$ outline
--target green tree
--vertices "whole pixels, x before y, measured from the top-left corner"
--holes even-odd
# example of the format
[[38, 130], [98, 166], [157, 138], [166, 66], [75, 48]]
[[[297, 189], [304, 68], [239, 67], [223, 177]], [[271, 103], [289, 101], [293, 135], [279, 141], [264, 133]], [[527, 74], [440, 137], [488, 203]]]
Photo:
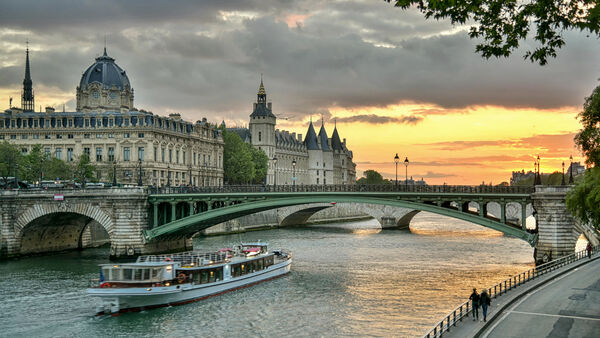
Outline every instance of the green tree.
[[230, 184], [246, 184], [252, 181], [255, 174], [255, 170], [251, 152], [237, 133], [224, 131], [223, 135], [224, 143], [224, 180]]
[[24, 171], [23, 165], [24, 161], [24, 157], [16, 146], [6, 141], [0, 143], [0, 177], [3, 181], [3, 185], [6, 186], [12, 184], [12, 182], [9, 182], [9, 177], [14, 177], [15, 173], [15, 169], [19, 171], [19, 177]]
[[495, 57], [507, 57], [519, 47], [520, 42], [526, 39], [532, 29], [531, 25], [536, 25], [535, 32], [532, 37], [539, 45], [533, 49], [526, 52], [524, 58], [543, 65], [547, 63], [548, 58], [556, 57], [556, 53], [565, 43], [562, 33], [566, 30], [576, 29], [580, 31], [600, 35], [600, 10], [597, 6], [598, 0], [527, 0], [523, 1], [511, 0], [485, 0], [475, 1], [459, 0], [453, 1], [425, 0], [385, 0], [389, 2], [394, 2], [396, 7], [406, 9], [415, 6], [424, 14], [426, 18], [443, 19], [449, 19], [452, 24], [459, 24], [474, 23], [470, 28], [468, 35], [472, 38], [483, 39], [476, 46], [476, 51], [486, 58]]
[[32, 182], [40, 181], [42, 177], [44, 160], [44, 156], [42, 152], [42, 146], [39, 144], [35, 144], [32, 148], [27, 155], [25, 161], [26, 173], [25, 171], [24, 179], [31, 183]]
[[254, 169], [254, 174], [252, 179], [252, 183], [257, 184], [261, 184], [265, 182], [265, 178], [267, 174], [268, 168], [268, 157], [263, 150], [257, 148], [250, 144], [246, 144], [247, 148], [251, 155], [252, 160]]
[[50, 157], [52, 158], [44, 160], [44, 177], [50, 180], [71, 180], [73, 177], [73, 172], [71, 167], [65, 162], [55, 157]]
[[382, 175], [378, 172], [374, 170], [367, 170], [362, 173], [364, 177], [360, 178], [357, 182], [359, 184], [390, 184], [392, 183], [388, 180], [384, 179]]
[[[96, 173], [99, 170], [93, 165], [91, 163], [88, 155], [82, 154], [78, 159], [73, 169], [72, 169], [76, 180], [81, 183], [90, 182], [94, 181], [97, 176]], [[112, 176], [112, 169], [111, 171], [110, 171]]]
[[582, 124], [582, 128], [579, 133], [575, 136], [574, 141], [585, 157], [586, 164], [591, 168], [586, 171], [583, 180], [576, 184], [574, 188], [569, 192], [566, 199], [567, 207], [573, 215], [584, 223], [589, 222], [598, 229], [600, 224], [600, 85], [593, 90], [591, 95], [585, 99], [583, 110], [579, 113], [578, 118]]

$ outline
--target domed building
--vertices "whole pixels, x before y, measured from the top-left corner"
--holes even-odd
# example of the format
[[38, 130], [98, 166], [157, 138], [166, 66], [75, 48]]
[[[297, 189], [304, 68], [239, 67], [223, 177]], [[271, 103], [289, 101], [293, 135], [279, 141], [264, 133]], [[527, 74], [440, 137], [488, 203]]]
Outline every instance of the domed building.
[[[85, 154], [96, 168], [94, 181], [131, 185], [158, 186], [218, 186], [223, 184], [223, 140], [221, 132], [205, 118], [194, 123], [183, 120], [179, 114], [160, 116], [134, 107], [134, 92], [125, 70], [116, 64], [115, 59], [107, 55], [106, 47], [102, 56], [96, 58], [94, 63], [85, 70], [76, 89], [76, 111], [57, 111], [51, 107], [35, 112], [34, 96], [28, 50], [26, 56], [25, 76], [21, 107], [11, 107], [0, 114], [0, 142], [6, 140], [19, 146], [23, 154], [27, 154], [35, 145], [40, 144], [47, 158], [53, 157], [68, 162], [78, 161]], [[39, 180], [72, 180], [74, 177], [46, 177], [42, 176]]]
[[127, 112], [134, 108], [133, 104], [134, 96], [129, 79], [125, 71], [115, 63], [115, 59], [107, 55], [105, 47], [103, 55], [95, 59], [96, 62], [89, 67], [83, 74], [81, 78], [80, 83], [76, 90], [77, 106], [77, 111], [87, 112], [92, 111], [114, 111]]

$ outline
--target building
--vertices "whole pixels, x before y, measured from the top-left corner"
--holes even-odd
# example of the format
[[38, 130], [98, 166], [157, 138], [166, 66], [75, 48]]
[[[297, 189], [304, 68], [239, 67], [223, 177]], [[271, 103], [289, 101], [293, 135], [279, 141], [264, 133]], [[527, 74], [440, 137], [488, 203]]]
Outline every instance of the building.
[[267, 101], [267, 94], [261, 79], [256, 101], [253, 105], [248, 128], [227, 128], [228, 131], [236, 132], [244, 141], [253, 145], [264, 151], [270, 160], [266, 183], [270, 185], [314, 185], [354, 184], [356, 180], [356, 166], [353, 160], [353, 155], [346, 145], [346, 139], [341, 140], [336, 125], [329, 139], [322, 120], [318, 135], [311, 120], [309, 124], [305, 140], [298, 134], [276, 129], [277, 118], [272, 111], [272, 103]]
[[[26, 61], [21, 108], [11, 107], [0, 114], [0, 140], [6, 140], [19, 146], [24, 154], [28, 153], [34, 145], [41, 144], [44, 154], [69, 162], [77, 161], [84, 153], [97, 168], [97, 180], [111, 182], [115, 171], [118, 184], [137, 184], [141, 179], [142, 185], [163, 186], [193, 185], [198, 186], [223, 185], [223, 139], [220, 131], [204, 118], [194, 123], [183, 120], [179, 114], [160, 116], [134, 107], [134, 91], [125, 70], [119, 67], [107, 53], [105, 47], [103, 55], [95, 59], [94, 63], [85, 70], [76, 89], [76, 112], [58, 112], [49, 106], [43, 111], [35, 112], [34, 96], [32, 84], [28, 48], [26, 55]], [[72, 179], [63, 177], [59, 179]]]
[[510, 184], [510, 186], [515, 185], [521, 181], [526, 180], [530, 178], [535, 177], [535, 173], [531, 171], [525, 172], [524, 168], [522, 171], [514, 171], [511, 173]]

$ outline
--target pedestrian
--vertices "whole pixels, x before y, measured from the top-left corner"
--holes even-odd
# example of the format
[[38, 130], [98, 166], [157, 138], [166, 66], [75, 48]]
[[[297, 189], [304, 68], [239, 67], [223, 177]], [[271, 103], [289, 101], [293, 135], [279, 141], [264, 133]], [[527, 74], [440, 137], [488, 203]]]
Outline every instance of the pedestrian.
[[487, 314], [488, 305], [489, 307], [491, 304], [491, 300], [488, 294], [486, 289], [483, 289], [480, 296], [480, 303], [482, 307], [483, 317], [483, 321], [486, 322]]
[[589, 241], [586, 247], [588, 258], [590, 258], [591, 260], [592, 247], [590, 242]]
[[477, 292], [476, 288], [473, 288], [473, 293], [470, 295], [469, 300], [472, 300], [472, 307], [473, 321], [479, 320], [478, 319], [478, 309], [480, 301], [480, 297], [478, 293]]

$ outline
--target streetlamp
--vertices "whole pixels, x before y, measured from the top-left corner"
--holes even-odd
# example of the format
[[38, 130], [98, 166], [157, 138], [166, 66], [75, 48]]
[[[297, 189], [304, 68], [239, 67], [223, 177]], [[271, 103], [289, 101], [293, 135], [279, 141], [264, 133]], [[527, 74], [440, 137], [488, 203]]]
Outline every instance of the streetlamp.
[[562, 186], [566, 185], [565, 179], [565, 175], [564, 170], [565, 164], [563, 160], [562, 165], [562, 179], [561, 184]]
[[408, 164], [409, 166], [409, 161], [407, 157], [406, 157], [404, 161], [405, 169], [406, 169], [405, 174], [405, 185], [408, 186], [407, 172]]
[[170, 187], [170, 166], [168, 163], [167, 170], [167, 187]]
[[292, 162], [293, 172], [293, 178], [292, 176], [293, 184], [293, 191], [295, 191], [295, 186], [296, 178], [295, 171], [296, 165], [296, 161], [295, 158]]
[[192, 187], [192, 165], [190, 165], [189, 168], [189, 186]]
[[275, 157], [273, 158], [274, 168], [274, 185], [275, 191], [277, 188], [277, 157]]
[[541, 185], [542, 183], [541, 175], [540, 164], [541, 162], [539, 154], [537, 157], [537, 176], [536, 185]]
[[117, 176], [116, 161], [113, 161], [113, 187], [116, 187], [117, 185]]
[[138, 186], [143, 186], [142, 177], [142, 158], [138, 159], [138, 166], [139, 164], [138, 171]]
[[15, 189], [18, 189], [19, 188], [18, 181], [18, 163], [15, 163], [15, 174], [14, 179]]
[[42, 185], [43, 175], [43, 165], [44, 159], [43, 156], [40, 160], [40, 170], [39, 187], [43, 186]]
[[398, 153], [397, 152], [394, 158], [396, 172], [396, 176], [395, 183], [396, 189], [398, 186], [398, 164], [400, 159], [398, 155]]
[[573, 162], [573, 158], [571, 154], [570, 157], [570, 163], [569, 172], [570, 172], [569, 179], [569, 184], [573, 184], [574, 183], [573, 174], [572, 166]]

